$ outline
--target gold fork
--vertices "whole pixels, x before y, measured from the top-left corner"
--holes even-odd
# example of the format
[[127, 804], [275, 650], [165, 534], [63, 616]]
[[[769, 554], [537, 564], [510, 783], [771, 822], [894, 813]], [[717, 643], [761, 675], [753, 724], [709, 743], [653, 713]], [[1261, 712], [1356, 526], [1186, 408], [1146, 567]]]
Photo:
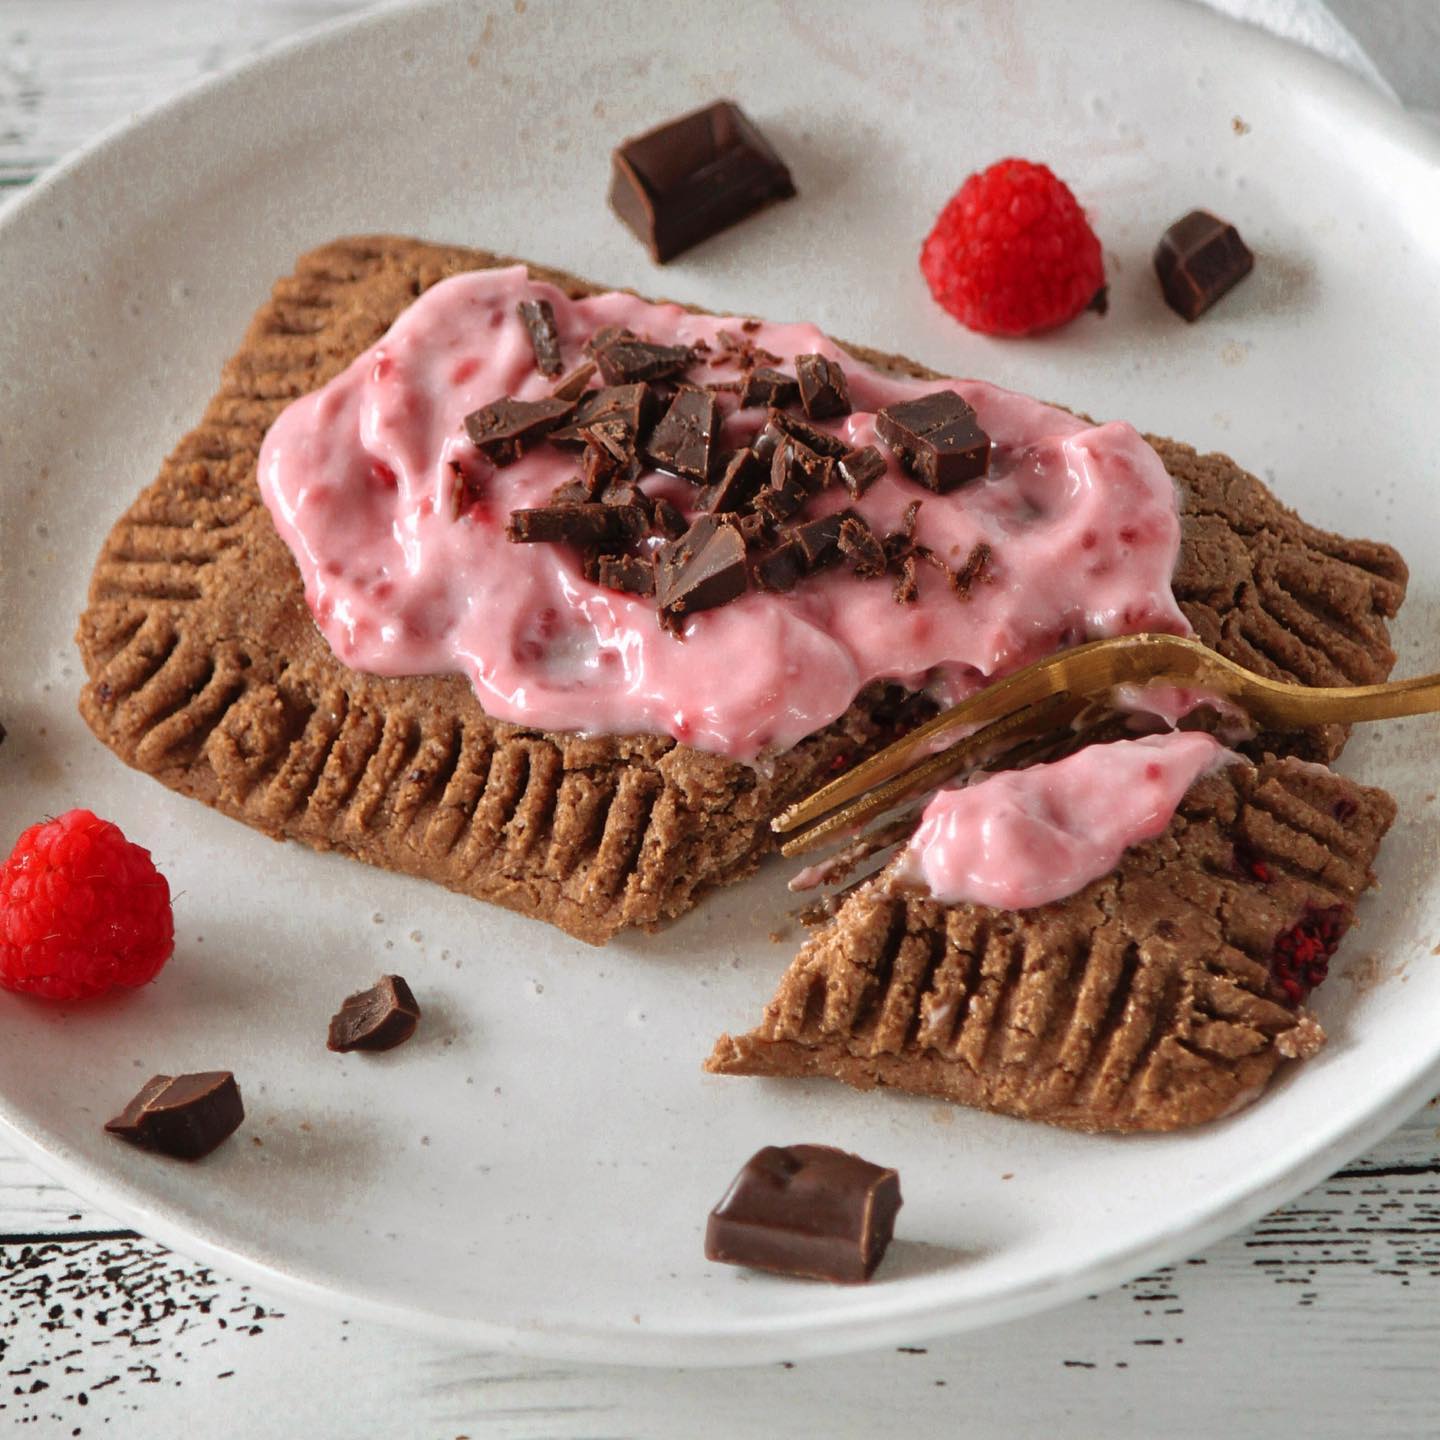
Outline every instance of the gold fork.
[[1280, 682], [1252, 672], [1194, 640], [1162, 634], [1139, 634], [1086, 643], [1032, 664], [940, 714], [772, 819], [773, 830], [792, 837], [781, 846], [786, 856], [804, 853], [840, 836], [854, 834], [865, 821], [934, 788], [974, 763], [1013, 764], [1033, 753], [1084, 712], [1105, 701], [1115, 685], [1164, 682], [1217, 693], [1268, 728], [1291, 729], [1392, 718], [1440, 711], [1440, 673], [1368, 686], [1323, 688]]

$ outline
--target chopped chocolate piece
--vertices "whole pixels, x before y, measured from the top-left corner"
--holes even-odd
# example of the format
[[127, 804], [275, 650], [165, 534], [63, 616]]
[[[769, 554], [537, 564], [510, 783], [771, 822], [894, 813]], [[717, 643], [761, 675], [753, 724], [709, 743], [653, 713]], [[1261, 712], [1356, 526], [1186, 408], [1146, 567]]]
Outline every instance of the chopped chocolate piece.
[[735, 524], [748, 548], [758, 548], [770, 543], [773, 537], [773, 525], [771, 517], [759, 512], [753, 512], [739, 517]]
[[741, 321], [741, 328], [743, 332], [752, 333], [759, 330], [762, 325], [762, 321], [754, 317], [747, 317]]
[[575, 409], [572, 402], [555, 398], [527, 401], [504, 398], [465, 416], [464, 425], [471, 442], [497, 465], [506, 465], [517, 459], [529, 443], [539, 439], [560, 425]]
[[767, 421], [751, 443], [751, 448], [762, 461], [769, 464], [779, 444], [786, 438], [784, 433], [771, 419]]
[[693, 353], [688, 346], [666, 346], [648, 342], [626, 334], [596, 346], [594, 357], [602, 378], [611, 387], [678, 376], [693, 363]]
[[399, 975], [382, 975], [372, 988], [349, 995], [329, 1023], [327, 1046], [331, 1051], [346, 1053], [355, 1050], [379, 1052], [395, 1048], [413, 1035], [420, 1016], [420, 1010], [408, 983]]
[[590, 380], [597, 370], [594, 360], [586, 359], [560, 379], [552, 389], [551, 395], [556, 399], [577, 400], [583, 394]]
[[876, 429], [912, 476], [940, 494], [966, 481], [984, 476], [989, 467], [990, 439], [979, 426], [974, 410], [955, 391], [943, 390], [917, 399], [882, 408], [876, 415]]
[[559, 376], [563, 368], [560, 342], [553, 309], [548, 300], [520, 300], [517, 305], [517, 313], [528, 333], [540, 373], [548, 377]]
[[787, 538], [776, 548], [758, 562], [754, 568], [755, 580], [764, 589], [783, 593], [793, 588], [806, 572], [805, 559], [800, 545], [792, 538]]
[[1187, 321], [1193, 321], [1253, 270], [1254, 258], [1235, 226], [1203, 210], [1194, 210], [1168, 228], [1154, 252], [1154, 264], [1166, 302]]
[[991, 548], [986, 542], [977, 542], [973, 547], [963, 566], [958, 571], [947, 566], [951, 586], [958, 598], [967, 599], [974, 583], [981, 575], [991, 556]]
[[236, 1130], [245, 1118], [239, 1090], [231, 1071], [190, 1073], [178, 1076], [154, 1075], [121, 1112], [104, 1126], [105, 1130], [135, 1145], [176, 1158], [194, 1160], [207, 1155]]
[[738, 530], [721, 517], [701, 515], [682, 536], [660, 547], [657, 553], [656, 592], [660, 611], [673, 621], [685, 615], [722, 605], [740, 596], [747, 586], [746, 545]]
[[800, 476], [795, 461], [795, 449], [792, 443], [787, 441], [777, 448], [772, 456], [769, 486], [756, 498], [755, 507], [774, 520], [784, 519], [798, 512], [806, 503], [809, 493]]
[[849, 451], [839, 459], [837, 467], [839, 478], [854, 498], [859, 498], [875, 480], [885, 473], [887, 467], [884, 457], [876, 447], [869, 445]]
[[650, 595], [654, 593], [655, 585], [654, 567], [649, 559], [628, 555], [624, 556], [603, 556], [598, 559], [597, 578], [599, 584], [618, 591], [639, 595]]
[[788, 169], [762, 134], [733, 101], [719, 101], [625, 141], [613, 152], [610, 202], [617, 214], [646, 246], [657, 263], [663, 263], [774, 201], [796, 194]]
[[612, 505], [589, 502], [553, 502], [545, 507], [511, 511], [507, 527], [507, 539], [514, 543], [570, 543], [582, 549], [603, 545], [625, 545], [638, 538], [645, 525], [645, 513], [636, 505]]
[[899, 563], [900, 567], [898, 576], [893, 587], [893, 596], [896, 602], [902, 604], [914, 603], [918, 596], [918, 569], [916, 556], [912, 553], [903, 557]]
[[766, 479], [765, 465], [752, 450], [743, 449], [736, 452], [725, 465], [720, 478], [707, 496], [707, 508], [714, 513], [738, 511], [751, 502]]
[[630, 436], [638, 438], [653, 418], [657, 405], [655, 393], [648, 384], [638, 382], [633, 384], [609, 386], [584, 393], [576, 405], [570, 423], [551, 432], [548, 438], [551, 443], [559, 445], [584, 445], [588, 438], [587, 431], [596, 424], [615, 422], [625, 427]]
[[796, 403], [800, 395], [800, 388], [797, 381], [781, 372], [767, 367], [759, 367], [747, 371], [739, 385], [739, 403], [742, 408], [761, 406], [780, 407]]
[[847, 382], [843, 371], [837, 363], [820, 354], [797, 355], [795, 362], [801, 402], [807, 416], [813, 420], [848, 415], [851, 411]]
[[670, 539], [677, 539], [686, 532], [690, 523], [678, 506], [663, 496], [653, 501], [652, 512], [652, 523], [654, 530]]
[[655, 427], [648, 440], [647, 455], [656, 466], [703, 484], [709, 477], [713, 445], [720, 427], [720, 415], [714, 397], [705, 390], [693, 387], [684, 387], [677, 392], [668, 410]]
[[854, 572], [863, 578], [873, 578], [884, 574], [888, 567], [888, 558], [881, 543], [864, 519], [851, 510], [842, 513], [837, 541], [839, 548], [851, 561]]
[[549, 509], [572, 503], [585, 503], [594, 498], [583, 479], [564, 482], [553, 491], [547, 502]]
[[862, 1283], [870, 1278], [886, 1251], [902, 1201], [898, 1173], [832, 1147], [806, 1144], [785, 1147], [765, 1146], [747, 1162], [708, 1219], [704, 1250], [707, 1260], [839, 1283]]
[[626, 422], [617, 418], [595, 420], [582, 428], [587, 444], [591, 443], [609, 455], [614, 461], [623, 463], [635, 454], [635, 435]]
[[849, 449], [847, 443], [836, 435], [812, 425], [784, 411], [772, 407], [769, 412], [769, 423], [817, 454], [839, 459], [845, 455]]
[[844, 517], [838, 512], [797, 525], [788, 533], [800, 549], [807, 571], [813, 571], [839, 558], [838, 540]]

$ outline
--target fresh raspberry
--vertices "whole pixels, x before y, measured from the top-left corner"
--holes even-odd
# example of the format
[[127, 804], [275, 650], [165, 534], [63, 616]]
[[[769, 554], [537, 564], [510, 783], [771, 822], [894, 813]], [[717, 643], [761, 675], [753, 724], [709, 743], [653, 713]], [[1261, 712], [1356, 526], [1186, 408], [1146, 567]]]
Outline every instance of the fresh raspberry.
[[136, 987], [151, 981], [173, 952], [174, 934], [169, 888], [145, 849], [126, 840], [119, 827], [81, 808], [26, 829], [0, 870], [0, 987], [66, 1002], [102, 994], [114, 987]]
[[1045, 166], [1012, 157], [970, 176], [945, 206], [921, 249], [920, 267], [937, 302], [962, 323], [981, 333], [1016, 336], [1061, 325], [1092, 305], [1103, 308], [1105, 278], [1100, 244], [1070, 189]]

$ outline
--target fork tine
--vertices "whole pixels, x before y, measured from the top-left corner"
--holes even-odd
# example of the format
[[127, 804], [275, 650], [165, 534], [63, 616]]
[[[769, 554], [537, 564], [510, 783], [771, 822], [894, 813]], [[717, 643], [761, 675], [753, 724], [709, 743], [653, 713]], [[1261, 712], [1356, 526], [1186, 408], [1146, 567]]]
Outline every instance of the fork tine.
[[1067, 691], [1087, 698], [1117, 683], [1147, 679], [1164, 672], [1183, 679], [1187, 660], [1192, 671], [1197, 663], [1189, 654], [1193, 646], [1204, 655], [1211, 654], [1193, 642], [1168, 635], [1144, 635], [1089, 642], [1034, 663], [993, 684], [937, 716], [777, 815], [771, 822], [773, 830], [783, 835], [906, 770], [916, 757], [931, 752], [937, 738], [969, 726], [980, 728], [1045, 697]]
[[781, 848], [786, 858], [807, 852], [841, 834], [858, 830], [869, 819], [887, 812], [911, 796], [933, 789], [1001, 744], [1006, 752], [1066, 724], [1081, 703], [1062, 691], [1010, 712], [900, 774], [894, 776], [795, 834]]

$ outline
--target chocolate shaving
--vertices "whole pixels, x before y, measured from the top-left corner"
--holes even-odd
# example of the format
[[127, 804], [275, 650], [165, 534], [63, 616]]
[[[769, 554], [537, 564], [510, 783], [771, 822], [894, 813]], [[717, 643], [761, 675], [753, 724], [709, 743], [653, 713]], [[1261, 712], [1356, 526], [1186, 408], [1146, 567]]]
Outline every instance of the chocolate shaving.
[[854, 573], [864, 579], [884, 575], [888, 568], [888, 558], [880, 541], [863, 518], [853, 511], [845, 511], [842, 515], [837, 541], [839, 548], [851, 562]]
[[979, 426], [974, 410], [954, 391], [944, 390], [881, 409], [876, 416], [876, 431], [896, 455], [905, 469], [916, 479], [938, 493], [944, 493], [969, 480], [983, 476], [988, 470], [991, 440]]
[[847, 381], [842, 368], [835, 362], [818, 353], [797, 356], [795, 360], [800, 398], [806, 414], [811, 420], [831, 418], [847, 415], [851, 412]]
[[727, 603], [745, 592], [748, 581], [745, 543], [739, 531], [721, 517], [701, 515], [682, 536], [660, 547], [656, 556], [656, 595], [662, 623], [677, 633], [682, 617]]
[[900, 570], [892, 591], [894, 600], [900, 604], [914, 603], [918, 595], [917, 558], [913, 553], [904, 557], [900, 562]]
[[767, 367], [758, 367], [747, 371], [738, 385], [740, 407], [747, 408], [760, 406], [781, 407], [796, 403], [800, 394], [800, 387], [797, 381], [781, 372]]
[[540, 373], [548, 377], [559, 376], [563, 368], [560, 341], [553, 308], [548, 301], [523, 299], [517, 303], [517, 313], [528, 334]]
[[507, 526], [507, 539], [513, 543], [568, 543], [584, 549], [605, 545], [623, 546], [632, 542], [643, 532], [646, 517], [638, 505], [612, 505], [590, 502], [555, 502], [544, 507], [512, 510]]
[[700, 483], [708, 480], [714, 442], [720, 427], [720, 415], [714, 397], [703, 389], [686, 386], [677, 392], [668, 410], [650, 435], [646, 449], [647, 457], [658, 467]]
[[576, 409], [571, 402], [553, 398], [531, 401], [504, 398], [471, 413], [464, 418], [465, 430], [472, 443], [497, 466], [504, 466], [519, 458], [528, 446], [559, 426]]
[[963, 566], [958, 571], [947, 566], [951, 586], [958, 598], [967, 599], [976, 580], [980, 578], [992, 554], [991, 548], [986, 542], [976, 542]]

